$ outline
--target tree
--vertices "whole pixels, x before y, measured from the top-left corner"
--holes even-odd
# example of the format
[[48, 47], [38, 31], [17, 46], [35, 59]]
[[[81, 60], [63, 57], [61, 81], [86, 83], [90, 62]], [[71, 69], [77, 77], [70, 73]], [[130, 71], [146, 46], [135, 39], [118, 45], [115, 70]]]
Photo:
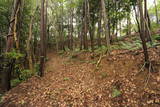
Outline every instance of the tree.
[[109, 50], [110, 45], [110, 41], [108, 29], [108, 20], [106, 12], [105, 3], [105, 1], [103, 0], [101, 0], [101, 7], [102, 11], [101, 9], [103, 21], [104, 23], [103, 27], [105, 32], [106, 43]]
[[147, 4], [147, 0], [144, 0], [144, 14], [145, 28], [145, 33], [146, 39], [152, 43], [151, 35], [150, 30], [151, 26], [150, 25], [150, 19], [148, 13]]
[[156, 0], [154, 0], [155, 9], [156, 17], [156, 21], [158, 25], [159, 23], [158, 10]]
[[44, 76], [44, 69], [45, 61], [46, 49], [45, 51], [46, 45], [45, 47], [46, 43], [45, 45], [46, 34], [46, 30], [45, 32], [46, 28], [46, 22], [45, 18], [46, 16], [44, 15], [47, 15], [43, 13], [45, 13], [45, 0], [41, 0], [41, 19], [40, 32], [41, 32], [40, 35], [40, 69], [39, 74], [41, 77]]
[[[12, 51], [14, 47], [14, 41], [16, 42], [16, 46], [18, 49], [18, 44], [16, 30], [17, 20], [18, 22], [17, 17], [19, 16], [17, 16], [20, 9], [21, 4], [22, 0], [14, 0], [13, 5], [11, 16], [10, 21], [9, 29], [7, 37], [6, 46], [6, 53], [8, 53]], [[11, 87], [11, 72], [13, 72], [13, 70], [15, 59], [10, 59], [12, 60], [8, 60], [6, 61], [7, 65], [6, 63], [6, 68], [3, 72], [2, 81], [2, 85], [3, 91], [8, 91]]]
[[147, 46], [145, 38], [145, 34], [146, 28], [144, 14], [142, 6], [144, 6], [142, 4], [143, 0], [138, 0], [138, 4], [140, 16], [140, 29], [141, 27], [140, 32], [140, 36], [142, 43], [144, 56], [145, 64], [145, 66], [149, 69], [150, 69], [150, 67], [153, 72], [153, 66], [151, 64], [149, 57]]

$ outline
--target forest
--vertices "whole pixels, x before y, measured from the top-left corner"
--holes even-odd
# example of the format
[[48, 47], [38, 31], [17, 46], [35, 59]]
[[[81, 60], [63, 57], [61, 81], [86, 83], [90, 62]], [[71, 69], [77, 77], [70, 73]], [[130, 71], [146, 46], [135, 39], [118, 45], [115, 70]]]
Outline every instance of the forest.
[[0, 0], [0, 107], [160, 107], [160, 0]]

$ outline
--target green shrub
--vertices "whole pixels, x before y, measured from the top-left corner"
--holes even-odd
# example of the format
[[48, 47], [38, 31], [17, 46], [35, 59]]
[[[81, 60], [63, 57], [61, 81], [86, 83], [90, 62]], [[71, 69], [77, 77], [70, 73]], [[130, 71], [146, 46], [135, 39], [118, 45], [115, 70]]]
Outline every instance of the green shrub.
[[156, 40], [160, 40], [160, 35], [156, 35], [152, 37], [155, 39]]
[[7, 58], [13, 59], [17, 59], [16, 60], [20, 58], [23, 58], [24, 56], [24, 55], [18, 52], [15, 51], [17, 50], [12, 50], [12, 51], [5, 54]]
[[19, 76], [21, 80], [25, 80], [32, 76], [33, 74], [33, 72], [29, 70], [21, 70], [20, 72], [20, 76]]
[[40, 68], [39, 67], [39, 63], [35, 63], [37, 64], [34, 64], [34, 72], [37, 73], [38, 73]]
[[155, 31], [160, 28], [160, 24], [158, 24], [154, 22], [153, 21], [151, 25], [152, 25], [151, 29], [152, 27], [152, 31]]
[[14, 79], [12, 80], [11, 81], [11, 87], [15, 87], [16, 86], [23, 81], [19, 80], [20, 79]]

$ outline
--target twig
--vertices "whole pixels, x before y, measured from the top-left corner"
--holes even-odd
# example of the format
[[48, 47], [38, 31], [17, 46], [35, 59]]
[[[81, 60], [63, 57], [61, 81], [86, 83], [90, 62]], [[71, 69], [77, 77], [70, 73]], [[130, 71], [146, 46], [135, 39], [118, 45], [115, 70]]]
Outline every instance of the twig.
[[97, 69], [102, 59], [102, 55], [101, 53], [99, 60], [97, 62], [96, 67]]
[[101, 54], [99, 60], [97, 61], [96, 68], [98, 68], [100, 64], [103, 57], [105, 57], [105, 55]]
[[145, 62], [138, 73], [137, 72], [136, 76], [143, 71], [144, 67], [146, 66], [146, 62]]

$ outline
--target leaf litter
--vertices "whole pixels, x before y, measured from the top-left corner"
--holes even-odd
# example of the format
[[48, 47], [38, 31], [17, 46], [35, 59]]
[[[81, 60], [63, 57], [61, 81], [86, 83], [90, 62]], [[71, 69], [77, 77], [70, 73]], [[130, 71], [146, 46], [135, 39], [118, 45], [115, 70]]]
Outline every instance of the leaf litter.
[[154, 65], [157, 71], [156, 73], [152, 73], [150, 78], [146, 87], [144, 88], [145, 84], [145, 80], [148, 74], [148, 71], [144, 69], [140, 72], [139, 72], [144, 64], [142, 50], [131, 51], [127, 50], [115, 50], [111, 52], [110, 56], [105, 56], [101, 62], [98, 70], [95, 70], [96, 68], [95, 64], [86, 62], [94, 61], [99, 59], [99, 57], [95, 57], [89, 52], [84, 52], [79, 54], [73, 59], [67, 57], [71, 54], [68, 53], [63, 56], [59, 56], [58, 54], [52, 52], [48, 54], [50, 60], [47, 62], [46, 67], [47, 71], [44, 77], [42, 78], [35, 76], [22, 83], [5, 94], [5, 95], [2, 99], [1, 107], [159, 107], [160, 105], [160, 65], [160, 54], [159, 49], [149, 49], [150, 58]]

